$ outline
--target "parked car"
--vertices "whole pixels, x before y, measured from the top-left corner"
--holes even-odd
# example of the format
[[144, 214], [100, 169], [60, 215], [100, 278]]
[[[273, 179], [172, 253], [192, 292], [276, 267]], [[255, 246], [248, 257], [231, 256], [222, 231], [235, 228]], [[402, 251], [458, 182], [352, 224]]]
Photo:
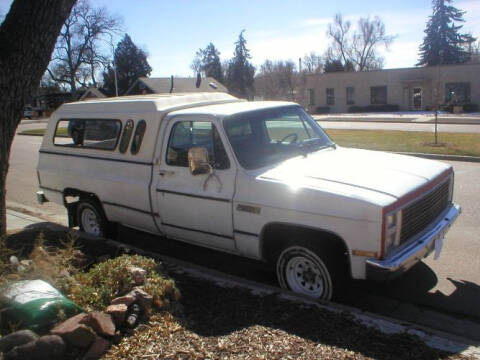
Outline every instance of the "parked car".
[[[107, 237], [116, 223], [175, 239], [271, 263], [281, 287], [319, 299], [329, 299], [342, 293], [350, 277], [356, 279], [388, 280], [405, 272], [434, 250], [439, 255], [447, 231], [460, 213], [460, 207], [452, 202], [454, 178], [452, 166], [440, 162], [389, 153], [345, 148], [336, 145], [313, 119], [297, 104], [286, 102], [245, 102], [226, 94], [198, 94], [150, 95], [63, 104], [51, 117], [40, 150], [38, 168], [39, 202], [52, 201], [67, 206], [70, 225], [94, 235]], [[70, 125], [85, 129], [94, 121], [97, 139], [77, 144], [60, 136], [59, 129]]]
[[33, 115], [34, 117], [34, 112], [32, 108], [27, 106], [27, 107], [24, 108], [23, 117], [27, 119], [32, 119]]

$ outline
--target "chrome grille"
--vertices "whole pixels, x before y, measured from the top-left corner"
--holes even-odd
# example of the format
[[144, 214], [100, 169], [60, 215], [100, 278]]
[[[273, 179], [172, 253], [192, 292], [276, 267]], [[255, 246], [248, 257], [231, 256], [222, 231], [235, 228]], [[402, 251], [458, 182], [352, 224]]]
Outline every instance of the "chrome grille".
[[449, 187], [451, 179], [450, 177], [449, 179], [438, 186], [435, 189], [406, 207], [402, 212], [402, 224], [400, 240], [400, 244], [402, 244], [425, 229], [428, 225], [436, 219], [448, 205], [449, 201]]

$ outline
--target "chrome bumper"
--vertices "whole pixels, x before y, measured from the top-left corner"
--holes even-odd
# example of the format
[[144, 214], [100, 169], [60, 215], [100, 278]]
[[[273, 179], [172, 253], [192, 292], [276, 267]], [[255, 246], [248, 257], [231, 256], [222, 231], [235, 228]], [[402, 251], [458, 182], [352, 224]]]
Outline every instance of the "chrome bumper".
[[435, 247], [435, 241], [444, 236], [461, 212], [460, 205], [452, 204], [434, 224], [430, 225], [424, 234], [400, 251], [383, 260], [375, 259], [369, 259], [366, 261], [367, 269], [366, 268], [367, 279], [371, 280], [382, 281], [390, 280], [410, 269], [414, 265], [433, 251]]

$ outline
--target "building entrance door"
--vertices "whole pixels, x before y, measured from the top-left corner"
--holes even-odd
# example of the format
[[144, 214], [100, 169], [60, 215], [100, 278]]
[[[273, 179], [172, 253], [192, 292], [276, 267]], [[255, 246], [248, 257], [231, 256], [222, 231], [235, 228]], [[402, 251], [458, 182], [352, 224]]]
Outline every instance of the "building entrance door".
[[413, 88], [413, 96], [412, 100], [413, 110], [421, 110], [422, 108], [422, 88], [418, 87], [414, 87], [416, 88]]

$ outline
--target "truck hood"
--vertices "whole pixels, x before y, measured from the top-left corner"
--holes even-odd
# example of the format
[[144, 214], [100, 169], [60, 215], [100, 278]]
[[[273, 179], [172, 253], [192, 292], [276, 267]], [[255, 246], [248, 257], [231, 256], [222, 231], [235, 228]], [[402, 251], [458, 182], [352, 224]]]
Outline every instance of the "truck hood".
[[392, 202], [430, 181], [452, 166], [447, 164], [435, 161], [414, 157], [382, 152], [337, 147], [322, 150], [303, 156], [292, 158], [259, 175], [256, 179], [284, 183], [296, 188], [339, 189], [352, 195], [356, 194], [363, 198], [369, 198], [368, 193], [374, 192], [382, 198], [390, 198]]

